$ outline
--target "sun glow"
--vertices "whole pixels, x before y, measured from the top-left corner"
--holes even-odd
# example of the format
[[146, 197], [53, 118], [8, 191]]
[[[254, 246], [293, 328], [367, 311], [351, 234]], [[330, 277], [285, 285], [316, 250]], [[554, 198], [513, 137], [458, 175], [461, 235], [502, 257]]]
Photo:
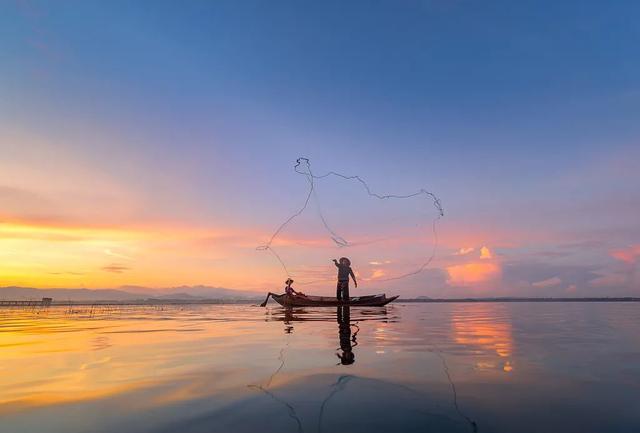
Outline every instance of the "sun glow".
[[[226, 284], [241, 287], [254, 283], [249, 276], [238, 275], [237, 268], [240, 264], [218, 266], [230, 251], [240, 251], [253, 248], [253, 233], [239, 234], [231, 230], [218, 230], [202, 228], [167, 227], [98, 227], [43, 223], [15, 223], [0, 223], [0, 285], [26, 286], [43, 288], [62, 287], [72, 288], [85, 287], [114, 287], [130, 284], [160, 287], [185, 284]], [[263, 274], [269, 276], [268, 268]]]

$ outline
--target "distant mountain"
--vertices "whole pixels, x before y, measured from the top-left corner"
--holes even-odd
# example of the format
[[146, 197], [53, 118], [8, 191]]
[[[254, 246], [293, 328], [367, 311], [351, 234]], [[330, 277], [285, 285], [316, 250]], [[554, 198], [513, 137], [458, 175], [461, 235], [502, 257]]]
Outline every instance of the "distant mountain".
[[180, 295], [188, 298], [211, 299], [255, 299], [265, 296], [262, 292], [236, 290], [225, 288], [197, 285], [199, 286], [182, 286], [157, 289], [139, 286], [123, 286], [118, 289], [126, 292], [144, 295], [155, 298], [159, 298], [182, 299], [175, 297]]
[[67, 289], [63, 288], [43, 289], [20, 287], [0, 287], [0, 300], [38, 300], [44, 297], [52, 297], [55, 302], [73, 301], [80, 302], [107, 301], [135, 301], [151, 299], [192, 301], [213, 299], [218, 300], [233, 300], [260, 299], [264, 294], [257, 292], [252, 292], [205, 286], [184, 286], [171, 288], [155, 289], [137, 286], [125, 286], [118, 289]]
[[84, 289], [42, 289], [18, 287], [2, 287], [0, 290], [0, 300], [38, 300], [44, 297], [49, 297], [53, 298], [55, 302], [74, 301], [83, 301], [87, 302], [94, 301], [130, 301], [144, 299], [142, 296], [126, 292], [121, 290], [109, 289], [100, 290]]
[[152, 296], [152, 299], [163, 300], [170, 300], [195, 301], [209, 299], [198, 296], [194, 296], [187, 293], [174, 293], [176, 294], [171, 294], [156, 296]]

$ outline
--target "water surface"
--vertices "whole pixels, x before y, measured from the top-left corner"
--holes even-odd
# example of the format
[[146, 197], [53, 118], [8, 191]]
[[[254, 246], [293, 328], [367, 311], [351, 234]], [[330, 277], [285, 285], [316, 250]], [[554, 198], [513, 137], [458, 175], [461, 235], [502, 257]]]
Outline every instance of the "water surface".
[[394, 304], [381, 308], [328, 309], [206, 305], [178, 306], [62, 307], [0, 310], [0, 429], [3, 433], [26, 432], [330, 432], [636, 432], [640, 431], [640, 313], [636, 303], [464, 303], [458, 304]]

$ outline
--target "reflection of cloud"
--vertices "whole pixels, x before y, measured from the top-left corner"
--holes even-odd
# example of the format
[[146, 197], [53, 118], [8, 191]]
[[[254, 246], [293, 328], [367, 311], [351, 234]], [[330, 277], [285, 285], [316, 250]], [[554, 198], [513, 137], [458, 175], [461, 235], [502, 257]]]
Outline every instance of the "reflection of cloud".
[[119, 264], [114, 263], [103, 267], [101, 268], [103, 271], [115, 273], [121, 273], [130, 269], [129, 267]]
[[503, 323], [483, 323], [485, 324], [472, 323], [468, 324], [463, 321], [454, 321], [455, 342], [462, 344], [476, 346], [484, 350], [492, 351], [501, 357], [507, 357], [511, 355], [512, 351], [512, 339], [510, 326]]
[[[452, 319], [452, 329], [454, 341], [458, 344], [468, 346], [475, 350], [498, 356], [504, 364], [501, 368], [506, 372], [512, 371], [513, 367], [509, 359], [513, 352], [513, 340], [511, 324], [508, 320], [500, 319], [500, 312], [495, 310], [495, 306], [474, 306], [464, 311], [454, 311]], [[496, 368], [496, 362], [480, 359], [476, 365], [479, 369]]]
[[94, 361], [85, 363], [80, 366], [80, 370], [84, 370], [92, 368], [96, 368], [100, 367], [104, 364], [108, 364], [111, 360], [113, 358], [109, 357], [107, 357]]

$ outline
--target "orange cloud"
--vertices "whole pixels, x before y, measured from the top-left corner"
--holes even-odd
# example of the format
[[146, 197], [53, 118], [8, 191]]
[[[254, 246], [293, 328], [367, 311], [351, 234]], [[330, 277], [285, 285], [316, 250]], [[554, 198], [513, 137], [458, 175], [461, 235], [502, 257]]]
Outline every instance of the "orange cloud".
[[467, 263], [469, 264], [456, 265], [447, 267], [446, 269], [449, 275], [449, 282], [455, 285], [471, 285], [491, 280], [500, 275], [501, 269], [499, 265], [495, 263]]
[[453, 255], [460, 256], [467, 256], [468, 260], [473, 260], [467, 263], [451, 265], [446, 267], [449, 277], [448, 282], [454, 285], [475, 285], [482, 282], [493, 280], [501, 274], [501, 267], [499, 263], [495, 261], [492, 251], [486, 246], [482, 246], [479, 250], [479, 257], [480, 261], [476, 258], [475, 253], [473, 258], [468, 255], [477, 249], [473, 247], [468, 247], [462, 248]]
[[374, 279], [382, 277], [386, 275], [385, 271], [381, 269], [374, 269], [370, 279]]
[[490, 251], [488, 247], [484, 246], [482, 246], [480, 250], [480, 259], [489, 259], [493, 258], [492, 252]]

